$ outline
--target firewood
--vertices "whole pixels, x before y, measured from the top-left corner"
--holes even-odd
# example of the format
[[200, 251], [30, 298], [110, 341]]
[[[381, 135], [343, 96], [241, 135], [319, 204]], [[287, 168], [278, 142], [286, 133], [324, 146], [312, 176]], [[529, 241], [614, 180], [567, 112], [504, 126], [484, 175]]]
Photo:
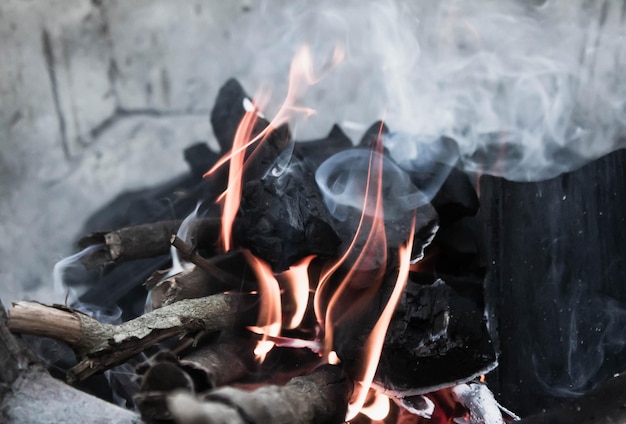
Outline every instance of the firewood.
[[[81, 260], [85, 267], [92, 268], [112, 263], [119, 263], [131, 260], [153, 257], [169, 253], [172, 235], [176, 233], [182, 222], [181, 220], [171, 220], [122, 228], [112, 231], [105, 231], [93, 233], [79, 240], [78, 244], [80, 249], [99, 244], [105, 244], [106, 248], [87, 255]], [[221, 226], [220, 219], [204, 218], [194, 223], [192, 233], [196, 247], [210, 247], [217, 241]]]
[[92, 396], [51, 377], [24, 342], [10, 332], [7, 326], [7, 315], [0, 301], [0, 419], [7, 424], [29, 423], [38, 424], [57, 422], [104, 422], [118, 424], [140, 424], [140, 419], [136, 414]]
[[196, 331], [216, 331], [233, 326], [244, 311], [250, 308], [248, 296], [219, 294], [198, 299], [184, 300], [156, 310], [119, 325], [103, 324], [92, 318], [75, 310], [60, 305], [48, 306], [39, 303], [22, 301], [14, 303], [9, 312], [8, 326], [11, 331], [53, 338], [66, 342], [73, 348], [80, 362], [68, 372], [68, 381], [80, 381], [98, 372], [108, 369], [125, 361], [134, 355], [157, 343], [170, 337]]
[[251, 338], [243, 339], [227, 334], [221, 336], [217, 341], [200, 347], [180, 359], [171, 352], [167, 351], [158, 353], [136, 369], [142, 376], [141, 389], [134, 399], [143, 419], [148, 422], [156, 420], [171, 420], [172, 416], [167, 406], [167, 398], [176, 390], [184, 389], [193, 393], [199, 393], [222, 386], [242, 378], [249, 374], [255, 367], [254, 357], [253, 353], [255, 341]]
[[349, 397], [353, 389], [353, 382], [345, 376], [339, 366], [326, 365], [318, 368], [309, 375], [292, 378], [285, 386], [271, 385], [249, 392], [229, 387], [218, 389], [208, 393], [200, 400], [187, 393], [178, 393], [170, 397], [168, 402], [170, 411], [177, 422], [181, 424], [194, 424], [198, 423], [215, 424], [254, 424], [269, 423], [278, 424], [297, 423], [306, 424], [339, 423], [344, 421]]
[[[253, 272], [249, 267], [241, 250], [236, 250], [204, 260], [221, 270], [218, 274], [208, 272], [198, 266], [183, 271], [166, 279], [162, 280], [163, 276], [167, 271], [157, 271], [145, 284], [150, 291], [150, 299], [152, 310], [160, 307], [174, 303], [180, 300], [198, 298], [233, 290], [253, 290], [257, 287]], [[226, 275], [226, 278], [220, 278], [220, 275]]]

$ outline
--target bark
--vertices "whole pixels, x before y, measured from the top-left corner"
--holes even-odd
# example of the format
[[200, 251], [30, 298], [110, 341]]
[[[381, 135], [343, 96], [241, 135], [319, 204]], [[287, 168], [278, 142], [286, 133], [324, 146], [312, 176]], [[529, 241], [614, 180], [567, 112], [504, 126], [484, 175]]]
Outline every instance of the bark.
[[[196, 331], [216, 331], [233, 326], [239, 317], [247, 308], [246, 296], [221, 294], [198, 299], [184, 300], [151, 312], [119, 325], [103, 324], [90, 317], [79, 312], [62, 306], [48, 306], [33, 302], [16, 302], [9, 312], [8, 326], [11, 331], [58, 339], [70, 344], [76, 353], [79, 361], [68, 373], [68, 380], [79, 381], [124, 362], [134, 355], [157, 343], [170, 337]], [[61, 329], [56, 322], [63, 322]]]
[[[153, 257], [169, 253], [172, 235], [176, 233], [182, 222], [181, 220], [172, 220], [134, 226], [119, 229], [112, 231], [105, 231], [93, 233], [79, 240], [78, 244], [81, 249], [98, 244], [104, 244], [106, 248], [95, 251], [81, 259], [82, 263], [88, 268], [92, 268], [112, 263], [119, 263], [131, 260]], [[210, 247], [217, 241], [221, 226], [220, 219], [206, 218], [194, 222], [192, 231], [195, 247]]]
[[51, 377], [39, 363], [34, 355], [21, 340], [13, 335], [8, 329], [5, 311], [0, 302], [0, 422], [9, 424], [28, 423], [35, 424], [88, 422], [93, 423], [138, 424], [142, 422], [136, 414], [75, 389]]
[[344, 374], [340, 367], [328, 365], [318, 368], [309, 375], [293, 378], [284, 386], [266, 386], [251, 392], [241, 390], [229, 387], [215, 390], [207, 394], [203, 402], [186, 393], [179, 393], [172, 396], [168, 402], [171, 413], [179, 424], [259, 424], [263, 423], [284, 424], [297, 422], [303, 424], [344, 423], [348, 400], [353, 388], [353, 383]]
[[172, 352], [160, 352], [136, 370], [143, 375], [140, 393], [136, 395], [134, 400], [144, 420], [148, 421], [161, 420], [171, 420], [172, 416], [167, 404], [167, 399], [175, 390], [184, 390], [194, 393], [200, 393], [240, 379], [248, 375], [255, 366], [253, 353], [255, 341], [251, 339], [242, 339], [227, 335], [214, 343], [198, 348], [182, 359], [178, 359]]
[[[208, 272], [198, 266], [194, 267], [162, 280], [167, 271], [157, 271], [144, 283], [150, 291], [151, 305], [153, 310], [185, 299], [192, 299], [235, 290], [254, 290], [257, 286], [253, 272], [249, 267], [241, 251], [235, 250], [206, 260], [221, 271], [217, 273]], [[219, 278], [225, 274], [226, 278]]]

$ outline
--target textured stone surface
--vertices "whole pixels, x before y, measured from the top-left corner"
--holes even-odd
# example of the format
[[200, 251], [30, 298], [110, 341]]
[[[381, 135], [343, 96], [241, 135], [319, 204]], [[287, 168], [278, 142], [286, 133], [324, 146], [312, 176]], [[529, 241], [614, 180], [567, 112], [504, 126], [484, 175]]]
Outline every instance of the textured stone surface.
[[[286, 93], [289, 65], [299, 45], [310, 44], [317, 72], [326, 76], [298, 100], [319, 112], [293, 128], [298, 140], [325, 136], [336, 121], [356, 141], [370, 124], [384, 116], [393, 130], [418, 128], [423, 134], [443, 122], [492, 116], [475, 110], [474, 106], [490, 106], [489, 90], [503, 88], [523, 100], [503, 105], [517, 117], [524, 106], [532, 113], [519, 116], [521, 122], [533, 122], [537, 105], [547, 106], [546, 114], [555, 125], [568, 120], [568, 115], [552, 115], [553, 107], [569, 101], [587, 105], [578, 114], [597, 121], [599, 128], [581, 128], [599, 134], [612, 134], [623, 126], [623, 107], [626, 89], [619, 79], [624, 47], [620, 40], [623, 15], [619, 1], [600, 2], [550, 2], [414, 1], [364, 2], [355, 0], [310, 2], [293, 0], [192, 0], [177, 2], [162, 0], [51, 0], [46, 2], [3, 0], [0, 6], [0, 284], [7, 302], [28, 295], [50, 301], [50, 296], [35, 291], [48, 283], [51, 266], [74, 249], [70, 246], [86, 217], [121, 191], [155, 185], [185, 171], [182, 149], [201, 138], [216, 147], [207, 119], [218, 89], [230, 77], [238, 78], [251, 95], [262, 86], [272, 94], [265, 115], [273, 117]], [[550, 83], [536, 76], [552, 71], [582, 83], [555, 100]], [[330, 73], [329, 58], [337, 42], [344, 45], [347, 59]], [[508, 59], [516, 59], [514, 52], [538, 62], [509, 74]], [[453, 107], [468, 100], [473, 115], [454, 116]], [[552, 134], [563, 130], [547, 124]]]

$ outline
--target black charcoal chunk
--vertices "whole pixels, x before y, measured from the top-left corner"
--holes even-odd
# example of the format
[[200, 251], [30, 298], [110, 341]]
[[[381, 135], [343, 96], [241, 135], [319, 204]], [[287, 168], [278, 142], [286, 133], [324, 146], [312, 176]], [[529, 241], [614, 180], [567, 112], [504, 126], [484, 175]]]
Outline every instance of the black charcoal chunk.
[[329, 157], [341, 151], [348, 149], [352, 147], [352, 143], [339, 126], [335, 124], [329, 133], [325, 138], [308, 141], [299, 141], [295, 143], [294, 150], [294, 155], [301, 159], [306, 161], [309, 166], [313, 169], [317, 169], [317, 167]]
[[273, 170], [263, 179], [251, 181], [244, 186], [239, 210], [233, 229], [233, 236], [237, 244], [248, 249], [254, 254], [269, 263], [275, 272], [283, 271], [298, 260], [312, 254], [325, 257], [335, 256], [340, 241], [325, 207], [318, 189], [307, 166], [293, 156], [286, 169]]

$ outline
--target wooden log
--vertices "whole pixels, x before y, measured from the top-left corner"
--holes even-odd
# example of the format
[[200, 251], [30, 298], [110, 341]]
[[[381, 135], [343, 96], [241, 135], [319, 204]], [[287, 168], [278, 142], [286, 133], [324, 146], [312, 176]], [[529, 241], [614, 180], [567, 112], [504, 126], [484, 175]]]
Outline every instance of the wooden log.
[[208, 393], [202, 401], [187, 393], [179, 393], [170, 397], [168, 403], [172, 415], [179, 424], [193, 424], [202, 422], [208, 424], [254, 424], [269, 423], [278, 424], [297, 423], [306, 424], [339, 423], [344, 422], [348, 400], [353, 389], [353, 382], [345, 376], [340, 366], [326, 365], [318, 368], [308, 375], [293, 378], [285, 386], [266, 386], [251, 392], [229, 387], [218, 389]]
[[34, 355], [22, 341], [11, 333], [7, 325], [7, 315], [0, 301], [0, 422], [10, 424], [27, 423], [34, 424], [87, 422], [94, 423], [139, 424], [141, 421], [138, 415], [78, 390], [50, 376]]
[[[169, 253], [172, 235], [176, 233], [183, 220], [171, 220], [128, 227], [110, 231], [105, 231], [93, 233], [79, 240], [78, 245], [81, 249], [103, 243], [106, 247], [85, 256], [80, 260], [86, 268], [92, 268], [113, 263], [119, 263], [131, 260], [153, 257]], [[221, 221], [215, 218], [202, 218], [192, 224], [192, 236], [195, 247], [210, 247], [214, 245], [220, 235]]]
[[170, 352], [161, 352], [157, 354], [144, 364], [137, 368], [137, 372], [142, 373], [142, 382], [140, 391], [134, 399], [143, 419], [148, 422], [156, 420], [169, 420], [173, 418], [167, 404], [167, 398], [176, 390], [184, 390], [194, 393], [200, 393], [238, 380], [250, 374], [255, 366], [253, 353], [255, 342], [252, 338], [244, 339], [235, 337], [229, 334], [223, 335], [215, 342], [196, 349], [181, 359]]
[[[166, 279], [162, 279], [167, 271], [158, 271], [144, 283], [150, 292], [150, 306], [155, 309], [174, 303], [180, 300], [204, 297], [219, 293], [236, 290], [254, 290], [257, 286], [253, 272], [249, 267], [241, 250], [236, 250], [217, 256], [205, 260], [218, 269], [218, 273], [211, 273], [198, 266], [183, 271]], [[220, 277], [226, 275], [225, 279]]]
[[[119, 325], [104, 324], [78, 311], [60, 305], [48, 306], [33, 302], [16, 302], [9, 311], [8, 325], [10, 330], [16, 332], [54, 338], [68, 343], [76, 353], [79, 361], [68, 373], [68, 381], [79, 381], [124, 362], [132, 356], [161, 341], [173, 336], [199, 331], [216, 331], [233, 326], [243, 312], [250, 308], [249, 296], [220, 294], [203, 298], [184, 300], [151, 312]], [[252, 324], [255, 318], [252, 314], [248, 324]]]

